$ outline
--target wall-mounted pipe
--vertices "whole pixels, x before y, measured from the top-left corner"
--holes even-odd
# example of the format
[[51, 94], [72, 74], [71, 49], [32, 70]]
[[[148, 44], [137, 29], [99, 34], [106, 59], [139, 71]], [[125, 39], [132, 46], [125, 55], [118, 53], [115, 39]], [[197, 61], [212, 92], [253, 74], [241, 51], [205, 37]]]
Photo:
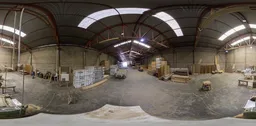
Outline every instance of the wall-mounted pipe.
[[14, 11], [14, 24], [13, 29], [14, 27], [13, 38], [13, 43], [14, 41], [13, 47], [12, 60], [12, 68], [14, 71], [14, 64], [15, 60], [14, 62], [15, 58], [15, 42], [16, 38], [14, 37], [16, 37], [15, 33], [16, 25], [16, 19], [17, 13], [18, 12]]
[[22, 28], [20, 27], [22, 27], [22, 23], [23, 13], [25, 8], [22, 8], [22, 10], [20, 14], [19, 28], [19, 35], [18, 48], [18, 72], [20, 69], [20, 52], [21, 38], [21, 32]]

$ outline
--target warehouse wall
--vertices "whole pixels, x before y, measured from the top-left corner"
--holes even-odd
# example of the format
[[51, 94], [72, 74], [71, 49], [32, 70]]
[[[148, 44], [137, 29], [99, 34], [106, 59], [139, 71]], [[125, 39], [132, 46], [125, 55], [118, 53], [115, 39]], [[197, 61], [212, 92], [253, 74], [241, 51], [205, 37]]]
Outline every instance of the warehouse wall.
[[228, 52], [227, 55], [227, 67], [230, 72], [234, 63], [235, 65], [235, 69], [239, 69], [241, 70], [247, 68], [245, 67], [254, 66], [252, 65], [256, 66], [256, 46], [251, 47], [253, 48], [248, 47], [244, 47], [233, 50]]
[[[1, 67], [2, 65], [6, 65], [7, 67], [11, 67], [12, 57], [12, 49], [0, 48], [0, 60], [1, 58], [0, 63]], [[15, 63], [17, 63], [16, 61]]]
[[[110, 60], [110, 64], [114, 64], [116, 59], [112, 57], [105, 54], [99, 54], [99, 52], [91, 50], [85, 50], [84, 48], [67, 46], [61, 46], [60, 49], [60, 66], [69, 66], [73, 68], [71, 69], [80, 69], [85, 67], [83, 66], [90, 66], [99, 65], [99, 62], [103, 60]], [[32, 53], [32, 64], [34, 68], [39, 70], [42, 72], [51, 71], [49, 72], [54, 72], [56, 68], [56, 47], [45, 47], [47, 48], [42, 48], [33, 50]], [[21, 63], [24, 64], [30, 64], [31, 53], [27, 52], [26, 52], [21, 54]]]
[[[56, 65], [56, 48], [54, 47], [46, 47], [48, 48], [43, 48], [32, 50], [32, 64], [34, 68], [40, 70], [42, 72], [51, 71], [49, 72], [54, 72]], [[25, 52], [21, 54], [21, 64], [30, 64], [31, 58], [31, 54], [29, 52]]]
[[[183, 48], [178, 48], [165, 50], [162, 52], [162, 56], [168, 63], [172, 68], [182, 68], [190, 66], [193, 64], [193, 47], [181, 47]], [[214, 58], [216, 54], [219, 58], [219, 63], [221, 67], [221, 69], [225, 69], [225, 64], [226, 60], [225, 57], [225, 53], [221, 52], [217, 54], [217, 50], [212, 48], [198, 48], [195, 50], [194, 57], [195, 63], [199, 63], [200, 60], [201, 62], [201, 64], [204, 65], [213, 65], [214, 63]], [[161, 57], [161, 55], [159, 54], [157, 54], [153, 56], [145, 59], [142, 63], [147, 64], [154, 60], [155, 60], [156, 57]]]

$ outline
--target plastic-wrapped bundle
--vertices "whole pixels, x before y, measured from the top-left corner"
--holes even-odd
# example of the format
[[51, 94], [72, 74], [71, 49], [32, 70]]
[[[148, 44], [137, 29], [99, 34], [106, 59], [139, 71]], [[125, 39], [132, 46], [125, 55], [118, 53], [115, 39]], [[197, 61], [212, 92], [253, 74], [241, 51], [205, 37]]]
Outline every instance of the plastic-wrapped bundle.
[[118, 66], [116, 65], [111, 65], [110, 68], [110, 75], [113, 76], [115, 75], [118, 69]]
[[93, 82], [97, 82], [102, 80], [104, 76], [104, 69], [101, 67], [95, 67], [94, 74], [95, 81]]

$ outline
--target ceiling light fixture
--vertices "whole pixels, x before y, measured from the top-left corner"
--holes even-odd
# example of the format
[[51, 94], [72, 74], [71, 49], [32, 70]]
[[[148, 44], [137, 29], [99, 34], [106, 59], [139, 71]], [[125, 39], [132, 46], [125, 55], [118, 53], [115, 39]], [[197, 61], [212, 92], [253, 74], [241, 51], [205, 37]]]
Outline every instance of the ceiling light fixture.
[[136, 40], [132, 41], [136, 44], [140, 45], [147, 48], [151, 48], [149, 45], [142, 43]]
[[127, 41], [114, 45], [115, 48], [126, 44], [131, 43], [131, 40], [130, 40], [128, 41]]

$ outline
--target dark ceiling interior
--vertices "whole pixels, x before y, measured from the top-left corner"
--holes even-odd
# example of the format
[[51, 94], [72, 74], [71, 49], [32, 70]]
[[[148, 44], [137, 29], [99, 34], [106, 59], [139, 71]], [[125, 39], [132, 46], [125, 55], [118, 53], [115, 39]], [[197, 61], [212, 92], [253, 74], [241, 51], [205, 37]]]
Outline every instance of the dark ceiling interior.
[[[36, 48], [47, 45], [74, 45], [89, 48], [93, 48], [105, 53], [116, 55], [122, 52], [133, 50], [141, 53], [145, 55], [149, 55], [162, 50], [170, 48], [189, 46], [198, 47], [204, 47], [220, 49], [232, 40], [244, 35], [256, 33], [256, 29], [251, 29], [248, 24], [256, 24], [256, 19], [254, 7], [256, 4], [255, 0], [167, 0], [141, 0], [137, 1], [133, 0], [126, 1], [116, 0], [88, 0], [86, 1], [56, 0], [0, 0], [0, 6], [1, 24], [13, 27], [15, 10], [17, 13], [17, 22], [19, 21], [20, 10], [25, 7], [22, 23], [22, 31], [26, 33], [26, 37], [22, 38], [22, 45], [29, 49]], [[130, 7], [145, 8], [151, 9], [143, 14], [123, 15], [118, 15], [104, 18], [92, 24], [86, 29], [77, 26], [87, 16], [95, 12], [107, 9], [124, 8]], [[184, 36], [177, 37], [173, 29], [164, 22], [152, 16], [159, 12], [164, 12], [172, 16], [178, 23], [184, 35]], [[114, 49], [114, 45], [127, 40], [138, 40], [145, 37], [145, 43], [153, 48], [146, 49], [136, 44], [127, 44]], [[229, 36], [223, 42], [217, 39], [227, 31], [242, 24], [247, 28], [237, 32]], [[12, 39], [12, 34], [2, 30], [2, 35]], [[232, 10], [231, 8], [243, 7], [243, 9]], [[18, 22], [16, 24], [16, 28], [18, 28]], [[220, 14], [214, 14], [220, 11]], [[204, 25], [201, 25], [205, 22], [208, 22]], [[211, 16], [215, 17], [210, 20]]]

